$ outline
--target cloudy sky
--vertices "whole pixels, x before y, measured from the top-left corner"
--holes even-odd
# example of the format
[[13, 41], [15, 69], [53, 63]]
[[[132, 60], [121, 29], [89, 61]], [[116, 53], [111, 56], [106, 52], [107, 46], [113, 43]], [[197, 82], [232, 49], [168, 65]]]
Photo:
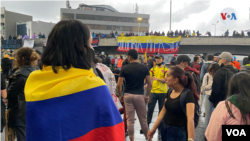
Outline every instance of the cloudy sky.
[[[228, 28], [231, 36], [233, 30], [240, 31], [250, 29], [250, 0], [172, 0], [172, 30], [182, 30], [187, 29], [192, 31], [195, 30], [199, 30], [202, 35], [204, 35], [206, 31], [210, 31], [213, 36], [214, 34], [214, 27], [212, 23], [219, 21], [216, 27], [216, 35], [218, 36], [223, 34]], [[170, 5], [170, 0], [83, 0], [81, 1], [70, 1], [70, 4], [73, 10], [78, 7], [80, 3], [83, 3], [91, 5], [96, 4], [103, 4], [110, 5], [116, 9], [120, 12], [133, 13], [133, 4], [137, 3], [139, 6], [139, 13], [150, 14], [150, 30], [163, 31], [168, 32], [170, 23], [169, 17]], [[43, 21], [50, 22], [50, 21], [55, 23], [59, 21], [58, 17], [60, 16], [60, 8], [66, 8], [66, 1], [23, 1], [1, 1], [1, 7], [5, 7], [7, 10], [11, 11], [25, 14], [33, 16], [34, 21], [38, 20]], [[227, 7], [232, 7], [237, 13], [237, 20], [234, 25], [229, 26], [225, 25], [220, 20], [220, 14], [222, 10]]]

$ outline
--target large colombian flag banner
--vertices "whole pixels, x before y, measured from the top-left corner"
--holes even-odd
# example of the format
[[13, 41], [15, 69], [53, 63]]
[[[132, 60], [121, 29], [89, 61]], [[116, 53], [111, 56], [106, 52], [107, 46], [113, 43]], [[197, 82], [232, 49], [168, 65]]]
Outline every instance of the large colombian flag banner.
[[94, 74], [92, 69], [88, 70], [72, 68], [66, 71], [59, 67], [57, 75], [53, 72], [51, 67], [43, 67], [43, 71], [39, 70], [31, 73], [26, 83], [25, 87], [26, 109], [26, 140], [29, 141], [125, 141], [125, 137], [124, 124], [118, 111], [118, 110], [113, 101], [106, 85], [101, 79]]
[[175, 38], [171, 38], [166, 36], [131, 36], [129, 37], [118, 37], [117, 42], [118, 47], [117, 51], [123, 52], [127, 52], [131, 49], [135, 49], [139, 52], [137, 53], [146, 53], [144, 52], [150, 53], [154, 53], [158, 52], [161, 54], [169, 54], [178, 53], [178, 51], [180, 44], [181, 36]]

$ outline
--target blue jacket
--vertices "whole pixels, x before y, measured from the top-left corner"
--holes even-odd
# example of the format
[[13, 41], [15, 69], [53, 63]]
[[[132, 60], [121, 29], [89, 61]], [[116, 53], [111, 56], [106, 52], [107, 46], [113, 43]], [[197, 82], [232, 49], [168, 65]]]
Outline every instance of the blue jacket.
[[201, 84], [203, 82], [203, 78], [204, 76], [207, 72], [208, 68], [211, 63], [215, 63], [212, 61], [208, 61], [206, 62], [202, 65], [200, 74], [200, 78]]

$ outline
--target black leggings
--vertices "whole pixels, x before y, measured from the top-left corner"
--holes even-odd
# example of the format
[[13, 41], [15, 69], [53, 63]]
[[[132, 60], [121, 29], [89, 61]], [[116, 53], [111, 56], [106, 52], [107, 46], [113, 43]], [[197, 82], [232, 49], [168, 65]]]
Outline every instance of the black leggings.
[[3, 71], [3, 76], [4, 74], [5, 79], [8, 79], [9, 75], [9, 69], [3, 69], [5, 70], [1, 70]]

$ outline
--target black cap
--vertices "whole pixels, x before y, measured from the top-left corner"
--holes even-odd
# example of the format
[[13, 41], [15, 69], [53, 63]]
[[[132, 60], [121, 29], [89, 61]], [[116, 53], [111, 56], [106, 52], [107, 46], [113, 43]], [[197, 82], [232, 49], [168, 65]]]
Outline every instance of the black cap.
[[134, 49], [130, 49], [128, 52], [128, 56], [130, 56], [134, 59], [137, 59], [138, 57], [138, 52]]
[[154, 57], [157, 58], [162, 58], [164, 61], [164, 57], [160, 54]]
[[186, 55], [179, 55], [177, 59], [178, 60], [174, 62], [177, 64], [178, 64], [182, 62], [186, 62], [190, 63], [191, 59]]

